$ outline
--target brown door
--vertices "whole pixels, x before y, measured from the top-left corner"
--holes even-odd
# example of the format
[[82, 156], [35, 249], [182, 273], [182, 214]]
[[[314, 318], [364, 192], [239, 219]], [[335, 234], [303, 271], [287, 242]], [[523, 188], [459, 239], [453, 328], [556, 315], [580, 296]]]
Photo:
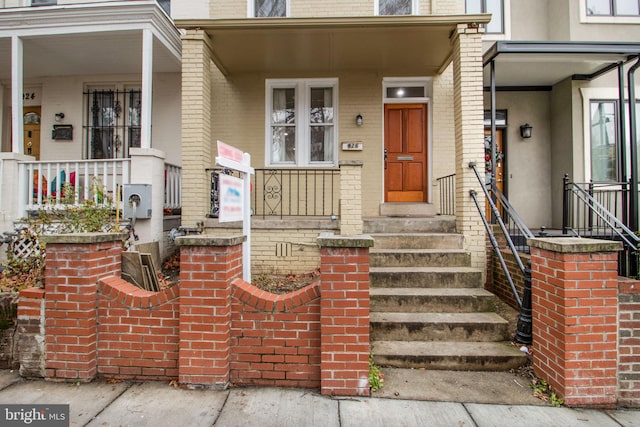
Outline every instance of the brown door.
[[384, 131], [385, 159], [385, 202], [428, 202], [427, 171], [427, 106], [423, 104], [387, 104], [385, 108], [385, 127]]
[[24, 154], [34, 156], [36, 160], [40, 160], [40, 132], [41, 108], [39, 107], [24, 107], [23, 113], [24, 131]]
[[[496, 163], [496, 186], [498, 190], [504, 194], [504, 177], [505, 163], [503, 137], [503, 129], [496, 129], [496, 156], [497, 154]], [[491, 130], [486, 128], [484, 132], [485, 138], [485, 162], [486, 160], [485, 168], [486, 176], [485, 181], [488, 189], [490, 190], [490, 186], [491, 168], [492, 164], [491, 159]], [[491, 218], [491, 207], [487, 202], [486, 211], [487, 218]]]

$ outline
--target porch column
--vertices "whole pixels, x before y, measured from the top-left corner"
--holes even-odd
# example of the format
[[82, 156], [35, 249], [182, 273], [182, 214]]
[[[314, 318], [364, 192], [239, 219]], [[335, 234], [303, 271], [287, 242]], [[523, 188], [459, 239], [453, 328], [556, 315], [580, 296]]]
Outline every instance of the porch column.
[[361, 235], [363, 230], [362, 209], [362, 169], [363, 161], [340, 161], [340, 234], [343, 236]]
[[210, 39], [204, 30], [187, 30], [186, 34], [182, 35], [182, 180], [183, 188], [190, 190], [183, 192], [182, 203], [182, 225], [189, 226], [195, 226], [209, 211], [209, 182], [205, 169], [213, 165], [213, 141], [211, 141], [211, 100], [212, 96]]
[[23, 42], [21, 38], [17, 36], [12, 36], [11, 55], [12, 94], [12, 153], [23, 154], [24, 149], [23, 144], [23, 133], [24, 133], [23, 118]]
[[[452, 37], [453, 51], [455, 138], [456, 222], [457, 232], [464, 234], [465, 248], [471, 252], [472, 267], [484, 269], [486, 262], [485, 232], [479, 214], [469, 193], [472, 189], [482, 195], [482, 190], [473, 170], [468, 167], [470, 162], [474, 162], [478, 165], [484, 165], [483, 112], [483, 102], [482, 31], [479, 27], [469, 24], [459, 24]], [[484, 199], [480, 199], [481, 208], [484, 209]], [[480, 167], [480, 173], [482, 177], [485, 169]]]
[[151, 133], [152, 105], [153, 99], [152, 95], [153, 81], [153, 32], [149, 29], [143, 29], [143, 35], [142, 58], [142, 65], [141, 122], [141, 148], [151, 148]]

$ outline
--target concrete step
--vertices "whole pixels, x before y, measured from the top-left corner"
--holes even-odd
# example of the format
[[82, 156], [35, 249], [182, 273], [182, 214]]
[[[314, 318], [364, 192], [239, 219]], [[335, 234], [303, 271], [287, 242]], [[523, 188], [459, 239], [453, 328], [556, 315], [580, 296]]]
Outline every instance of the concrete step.
[[371, 217], [363, 218], [363, 233], [368, 234], [395, 233], [405, 233], [409, 232], [418, 233], [455, 233], [455, 216], [417, 217]]
[[470, 266], [471, 258], [469, 252], [459, 249], [376, 249], [375, 247], [370, 250], [370, 267], [377, 267], [466, 267]]
[[370, 312], [370, 341], [485, 341], [503, 341], [509, 338], [508, 322], [495, 313], [413, 313], [391, 312]]
[[437, 215], [437, 209], [435, 205], [428, 203], [394, 202], [396, 203], [384, 203], [380, 205], [380, 216], [399, 217], [433, 217]]
[[370, 311], [375, 312], [411, 312], [415, 313], [422, 312], [440, 313], [453, 312], [461, 313], [466, 312], [489, 312], [495, 310], [495, 295], [481, 288], [370, 288]]
[[463, 245], [463, 235], [452, 233], [394, 233], [392, 234], [374, 234], [370, 235], [374, 238], [374, 247], [377, 249], [462, 249]]
[[505, 371], [516, 368], [525, 364], [527, 360], [526, 355], [508, 342], [431, 342], [377, 341], [372, 343], [372, 350], [374, 354], [374, 362], [378, 365], [384, 367], [411, 368], [422, 368], [436, 370], [487, 371]]
[[478, 269], [468, 267], [370, 267], [370, 273], [371, 287], [392, 287], [397, 288], [406, 287], [415, 288], [419, 287], [426, 288], [471, 288], [482, 287], [482, 272]]

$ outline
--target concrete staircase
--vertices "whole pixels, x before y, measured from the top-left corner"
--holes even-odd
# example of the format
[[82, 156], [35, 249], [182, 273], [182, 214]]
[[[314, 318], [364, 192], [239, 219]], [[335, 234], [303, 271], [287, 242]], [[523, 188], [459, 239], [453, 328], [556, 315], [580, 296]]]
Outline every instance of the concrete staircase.
[[365, 219], [364, 232], [375, 238], [375, 244], [370, 253], [371, 303], [370, 330], [375, 363], [381, 366], [404, 368], [420, 368], [446, 370], [506, 370], [523, 365], [527, 357], [508, 341], [513, 331], [509, 330], [508, 322], [494, 312], [495, 296], [483, 288], [481, 271], [470, 267], [470, 254], [463, 249], [463, 237], [455, 232], [455, 222], [453, 217], [384, 217]]

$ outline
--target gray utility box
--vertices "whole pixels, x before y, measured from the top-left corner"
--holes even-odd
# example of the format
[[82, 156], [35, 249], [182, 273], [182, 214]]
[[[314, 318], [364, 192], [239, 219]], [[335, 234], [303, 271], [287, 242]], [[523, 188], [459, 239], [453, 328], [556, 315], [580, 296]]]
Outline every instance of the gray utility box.
[[126, 218], [130, 218], [143, 219], [150, 218], [152, 214], [151, 185], [149, 184], [125, 184], [123, 187], [123, 216]]

